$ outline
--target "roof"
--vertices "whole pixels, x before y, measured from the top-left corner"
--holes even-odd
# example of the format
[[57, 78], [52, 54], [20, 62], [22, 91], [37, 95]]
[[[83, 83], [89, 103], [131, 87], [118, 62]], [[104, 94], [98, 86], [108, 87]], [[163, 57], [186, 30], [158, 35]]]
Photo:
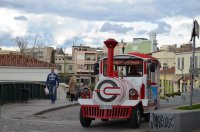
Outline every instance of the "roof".
[[175, 74], [175, 67], [171, 67], [173, 68], [163, 69], [165, 70], [160, 70], [160, 73], [173, 74]]
[[129, 54], [140, 58], [147, 59], [152, 59], [157, 60], [157, 58], [155, 58], [149, 55], [138, 52], [131, 52], [127, 54]]
[[173, 79], [173, 81], [178, 81], [183, 78], [181, 75], [175, 75]]
[[7, 66], [22, 67], [59, 67], [55, 64], [49, 63], [50, 62], [45, 62], [29, 56], [20, 54], [0, 54], [0, 66]]
[[60, 49], [57, 53], [57, 55], [65, 55], [65, 54], [62, 48], [60, 48]]

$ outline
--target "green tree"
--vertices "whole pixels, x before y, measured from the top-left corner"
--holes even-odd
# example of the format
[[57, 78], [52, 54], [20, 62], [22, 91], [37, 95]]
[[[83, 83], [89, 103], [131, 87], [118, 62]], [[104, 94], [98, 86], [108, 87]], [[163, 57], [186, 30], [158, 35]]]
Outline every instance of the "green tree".
[[52, 50], [51, 55], [51, 63], [55, 64], [55, 50]]

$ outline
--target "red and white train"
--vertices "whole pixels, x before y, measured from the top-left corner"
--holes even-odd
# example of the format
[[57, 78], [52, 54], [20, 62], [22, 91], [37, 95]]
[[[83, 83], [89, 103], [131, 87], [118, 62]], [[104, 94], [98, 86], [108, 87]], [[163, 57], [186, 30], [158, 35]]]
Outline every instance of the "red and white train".
[[140, 124], [141, 117], [144, 117], [145, 121], [149, 121], [150, 111], [156, 109], [159, 105], [159, 95], [158, 97], [160, 83], [159, 76], [159, 72], [160, 66], [159, 61], [155, 58], [151, 56], [145, 54], [139, 53], [133, 53], [117, 55], [114, 56], [114, 49], [118, 42], [113, 39], [109, 39], [104, 42], [108, 49], [108, 56], [99, 60], [99, 81], [96, 83], [94, 91], [91, 93], [89, 88], [84, 88], [82, 92], [82, 98], [78, 100], [81, 106], [80, 111], [80, 122], [83, 127], [89, 127], [94, 119], [98, 118], [102, 120], [102, 121], [106, 121], [110, 119], [127, 118], [130, 127], [134, 128], [138, 128]]

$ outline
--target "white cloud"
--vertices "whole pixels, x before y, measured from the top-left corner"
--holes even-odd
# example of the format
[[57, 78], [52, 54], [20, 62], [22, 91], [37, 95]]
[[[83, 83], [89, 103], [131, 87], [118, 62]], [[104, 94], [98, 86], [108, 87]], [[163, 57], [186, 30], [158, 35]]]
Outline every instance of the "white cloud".
[[0, 25], [0, 33], [4, 33], [7, 34], [9, 33], [12, 37], [19, 36], [24, 36], [27, 32], [27, 22], [25, 21], [18, 21], [14, 19], [14, 17], [19, 16], [21, 14], [23, 14], [23, 12], [21, 11], [12, 10], [4, 8], [0, 8], [0, 14], [1, 18]]

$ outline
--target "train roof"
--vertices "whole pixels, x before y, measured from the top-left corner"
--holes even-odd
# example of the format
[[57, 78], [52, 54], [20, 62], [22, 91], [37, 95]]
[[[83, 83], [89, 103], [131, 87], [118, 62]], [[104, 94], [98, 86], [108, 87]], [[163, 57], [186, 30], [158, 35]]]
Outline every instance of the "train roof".
[[[158, 60], [158, 59], [146, 54], [141, 53], [137, 52], [130, 52], [132, 53], [124, 54], [119, 54], [114, 56], [114, 59], [130, 59], [139, 58], [145, 60]], [[108, 56], [101, 58], [100, 60], [108, 58], [106, 57]]]
[[138, 52], [131, 52], [127, 54], [132, 55], [142, 59], [147, 59], [158, 60], [158, 59], [149, 55]]

